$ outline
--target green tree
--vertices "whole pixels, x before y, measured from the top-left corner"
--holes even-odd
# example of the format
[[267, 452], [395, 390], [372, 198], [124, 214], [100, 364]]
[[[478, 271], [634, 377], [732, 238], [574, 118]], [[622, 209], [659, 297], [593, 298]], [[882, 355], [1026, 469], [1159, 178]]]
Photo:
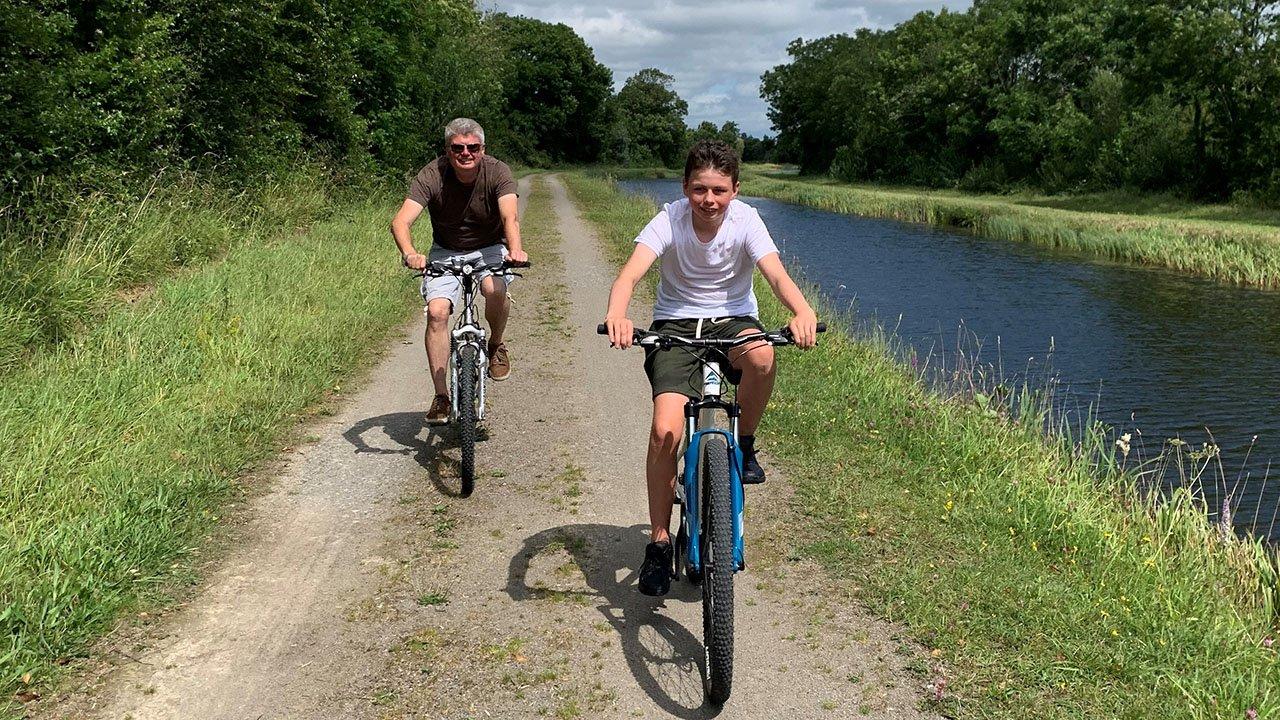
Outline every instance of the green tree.
[[606, 103], [612, 91], [612, 73], [597, 61], [590, 47], [568, 25], [548, 23], [528, 18], [497, 15], [492, 19], [505, 59], [504, 86], [508, 126], [528, 142], [534, 154], [525, 160], [580, 161], [596, 160], [600, 155]]
[[684, 145], [686, 128], [684, 119], [688, 112], [687, 103], [673, 90], [673, 77], [653, 68], [645, 68], [629, 78], [613, 100], [616, 134], [624, 163], [637, 166], [657, 163], [673, 168], [679, 164], [686, 149]]
[[493, 151], [501, 156], [513, 140], [502, 124], [503, 92], [501, 82], [502, 55], [491, 28], [483, 23], [468, 1], [420, 2], [377, 0], [351, 0], [341, 5], [342, 32], [356, 67], [350, 83], [356, 110], [366, 121], [371, 152], [382, 165], [401, 173], [421, 165], [441, 151], [443, 126], [453, 117], [468, 116], [479, 120], [489, 131], [486, 138]]
[[743, 143], [742, 158], [743, 162], [759, 162], [768, 163], [777, 161], [776, 152], [776, 138], [769, 137], [758, 138], [743, 132], [741, 139]]
[[180, 106], [188, 71], [181, 57], [174, 53], [170, 35], [173, 15], [151, 12], [141, 0], [104, 0], [94, 3], [30, 3], [7, 0], [0, 2], [0, 155], [6, 159], [0, 177], [6, 192], [14, 192], [27, 178], [76, 170], [84, 172], [96, 161], [114, 164], [154, 164], [167, 158], [180, 120]]
[[1280, 22], [1276, 3], [1251, 0], [977, 0], [966, 13], [920, 13], [890, 30], [831, 36], [789, 45], [790, 61], [763, 74], [761, 89], [778, 135], [778, 155], [798, 160], [806, 172], [831, 172], [839, 177], [989, 189], [1029, 183], [1051, 191], [1126, 186], [1150, 190], [1180, 190], [1211, 198], [1241, 191], [1268, 198], [1280, 190]]

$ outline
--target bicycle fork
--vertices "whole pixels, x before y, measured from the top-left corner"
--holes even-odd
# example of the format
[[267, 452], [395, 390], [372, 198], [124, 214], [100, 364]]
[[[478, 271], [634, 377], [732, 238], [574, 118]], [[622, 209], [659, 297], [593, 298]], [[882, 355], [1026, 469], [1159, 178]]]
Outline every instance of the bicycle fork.
[[484, 420], [486, 384], [485, 373], [487, 365], [487, 345], [484, 330], [474, 325], [460, 325], [451, 332], [450, 361], [450, 397], [453, 416], [456, 420], [459, 406], [458, 389], [458, 364], [461, 346], [472, 345], [476, 350], [475, 356], [476, 360], [475, 376], [476, 380], [476, 420]]

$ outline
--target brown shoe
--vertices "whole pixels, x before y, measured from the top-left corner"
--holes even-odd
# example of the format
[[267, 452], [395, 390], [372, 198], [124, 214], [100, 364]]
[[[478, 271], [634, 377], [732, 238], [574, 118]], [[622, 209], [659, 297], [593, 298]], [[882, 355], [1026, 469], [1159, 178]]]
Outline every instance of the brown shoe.
[[451, 402], [449, 397], [445, 395], [436, 395], [427, 413], [426, 420], [427, 424], [432, 425], [441, 425], [446, 424], [450, 421], [451, 407]]
[[490, 378], [495, 381], [502, 381], [507, 379], [511, 373], [509, 354], [503, 342], [491, 351], [488, 364], [488, 373]]

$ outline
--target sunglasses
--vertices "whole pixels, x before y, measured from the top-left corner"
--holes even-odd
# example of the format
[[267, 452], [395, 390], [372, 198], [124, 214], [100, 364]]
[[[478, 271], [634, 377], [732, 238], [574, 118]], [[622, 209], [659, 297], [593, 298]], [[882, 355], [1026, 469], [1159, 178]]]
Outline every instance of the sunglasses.
[[454, 155], [461, 154], [465, 150], [472, 154], [478, 153], [483, 147], [483, 143], [460, 144], [457, 143], [448, 145], [450, 150]]

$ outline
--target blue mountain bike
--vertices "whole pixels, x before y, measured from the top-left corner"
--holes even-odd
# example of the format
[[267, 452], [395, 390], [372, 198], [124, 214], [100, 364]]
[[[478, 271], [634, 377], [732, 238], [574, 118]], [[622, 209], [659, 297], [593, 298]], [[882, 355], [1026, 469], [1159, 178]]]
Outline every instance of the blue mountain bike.
[[[724, 383], [734, 381], [721, 370], [731, 366], [727, 353], [733, 348], [761, 342], [776, 346], [794, 344], [788, 328], [772, 332], [758, 332], [725, 339], [697, 338], [635, 330], [634, 344], [663, 351], [682, 350], [698, 356], [703, 377], [701, 400], [690, 399], [685, 406], [686, 427], [683, 441], [682, 464], [676, 489], [676, 501], [680, 506], [680, 522], [674, 548], [675, 574], [703, 587], [704, 693], [710, 703], [721, 706], [730, 696], [733, 671], [734, 573], [745, 568], [743, 533], [744, 492], [741, 477], [743, 460], [738, 441], [739, 406], [735, 397], [726, 399], [723, 394]], [[727, 419], [727, 428], [716, 424], [721, 414]], [[608, 334], [603, 323], [597, 329], [598, 334]], [[819, 323], [817, 332], [825, 332], [825, 323]]]

